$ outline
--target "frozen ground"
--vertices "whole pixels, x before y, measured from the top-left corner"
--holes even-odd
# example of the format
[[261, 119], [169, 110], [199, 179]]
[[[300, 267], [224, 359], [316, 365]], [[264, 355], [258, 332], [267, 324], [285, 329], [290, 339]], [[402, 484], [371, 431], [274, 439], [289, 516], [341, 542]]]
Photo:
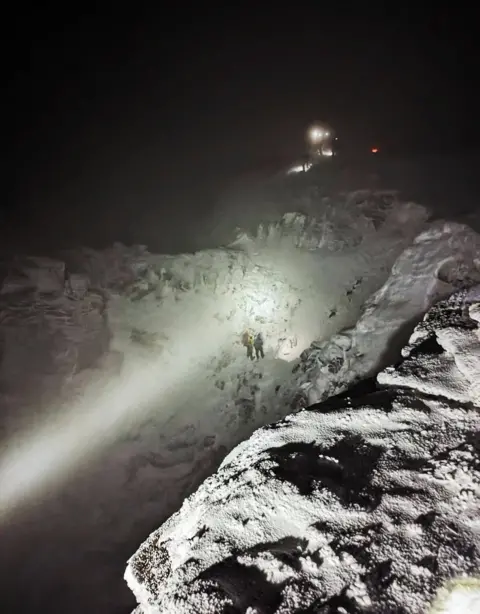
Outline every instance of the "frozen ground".
[[137, 614], [229, 614], [362, 613], [377, 614], [444, 612], [459, 614], [480, 612], [480, 351], [480, 291], [466, 298], [465, 291], [435, 305], [414, 333], [399, 365], [380, 371], [377, 391], [362, 396], [338, 398], [313, 406], [259, 430], [226, 457], [216, 474], [209, 478], [160, 529], [152, 534], [130, 560], [125, 577], [140, 603]]
[[[132, 596], [121, 580], [125, 561], [145, 537], [182, 504], [183, 499], [216, 469], [228, 451], [258, 428], [290, 413], [293, 408], [333, 395], [399, 357], [401, 348], [415, 323], [436, 299], [478, 279], [479, 236], [466, 226], [441, 222], [429, 223], [424, 208], [399, 201], [391, 194], [354, 193], [334, 202], [326, 198], [306, 214], [290, 214], [238, 234], [230, 246], [181, 256], [154, 255], [141, 248], [115, 247], [106, 251], [76, 250], [51, 261], [22, 259], [6, 267], [1, 296], [2, 368], [2, 410], [0, 469], [1, 582], [5, 612], [128, 612], [133, 605]], [[265, 333], [266, 358], [258, 363], [248, 361], [239, 340], [246, 327]]]

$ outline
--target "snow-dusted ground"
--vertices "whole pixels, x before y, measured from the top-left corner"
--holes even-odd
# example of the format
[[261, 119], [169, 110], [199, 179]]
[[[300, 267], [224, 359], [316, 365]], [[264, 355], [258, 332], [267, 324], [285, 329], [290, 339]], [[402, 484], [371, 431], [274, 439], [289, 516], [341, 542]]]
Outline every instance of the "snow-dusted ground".
[[383, 370], [378, 376], [379, 390], [357, 398], [347, 397], [312, 406], [259, 430], [226, 457], [216, 474], [209, 478], [160, 529], [152, 534], [131, 559], [125, 575], [145, 614], [241, 613], [293, 614], [302, 612], [395, 613], [423, 614], [433, 610], [462, 614], [480, 612], [480, 411], [480, 302], [468, 302], [463, 292], [435, 305], [413, 336], [400, 365]]
[[[118, 246], [104, 252], [82, 250], [62, 255], [71, 275], [67, 287], [57, 285], [63, 262], [18, 264], [24, 274], [19, 280], [10, 269], [2, 288], [0, 324], [3, 338], [2, 384], [19, 380], [23, 386], [3, 390], [0, 466], [0, 562], [5, 601], [15, 612], [83, 611], [126, 612], [133, 600], [121, 580], [125, 560], [146, 535], [178, 508], [184, 499], [217, 467], [227, 452], [258, 428], [284, 416], [300, 404], [327, 397], [399, 357], [400, 348], [414, 322], [439, 297], [478, 278], [479, 237], [466, 226], [439, 222], [428, 224], [425, 209], [384, 195], [355, 193], [333, 203], [325, 199], [314, 216], [292, 214], [259, 227], [255, 233], [241, 232], [229, 247], [172, 257], [149, 254], [143, 249]], [[267, 357], [258, 363], [248, 361], [239, 338], [246, 327], [264, 332]], [[39, 387], [45, 381], [58, 392], [55, 398]], [[104, 353], [107, 329], [109, 352]]]

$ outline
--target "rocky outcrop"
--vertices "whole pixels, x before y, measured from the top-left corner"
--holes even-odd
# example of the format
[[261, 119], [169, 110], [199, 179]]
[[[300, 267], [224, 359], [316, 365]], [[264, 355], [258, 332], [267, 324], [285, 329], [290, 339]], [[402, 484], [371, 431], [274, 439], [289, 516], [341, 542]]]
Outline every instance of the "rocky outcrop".
[[195, 612], [267, 614], [320, 613], [428, 613], [438, 595], [444, 600], [453, 587], [477, 584], [480, 571], [480, 444], [478, 436], [480, 425], [478, 386], [480, 379], [480, 303], [476, 291], [458, 293], [436, 305], [417, 328], [399, 364], [381, 372], [374, 390], [362, 396], [344, 395], [301, 411], [260, 430], [226, 456], [217, 473], [205, 481], [176, 514], [146, 540], [129, 561], [125, 578], [140, 604], [135, 613], [191, 614]]
[[95, 288], [85, 273], [70, 276], [63, 261], [49, 258], [26, 257], [17, 259], [4, 265], [3, 282], [0, 289], [0, 391], [9, 394], [18, 394], [25, 398], [32, 396], [38, 400], [44, 391], [56, 392], [79, 371], [95, 364], [109, 348], [110, 336], [107, 317], [107, 296], [101, 288]]
[[[469, 287], [480, 283], [480, 236], [465, 225], [441, 221], [435, 223], [416, 237], [411, 246], [404, 251], [394, 264], [390, 277], [382, 288], [367, 300], [355, 326], [344, 330], [322, 342], [315, 341], [302, 353], [300, 362], [295, 367], [295, 372], [301, 374], [298, 380], [297, 393], [291, 406], [303, 406], [318, 402], [343, 391], [353, 384], [373, 375], [379, 364], [379, 360], [385, 364], [398, 359], [401, 349], [398, 344], [406, 341], [402, 328], [412, 326], [436, 300], [449, 295], [460, 287]], [[346, 294], [353, 294], [355, 287], [347, 289]]]
[[254, 246], [280, 247], [284, 248], [293, 247], [311, 250], [324, 249], [335, 251], [358, 246], [369, 241], [374, 236], [378, 239], [388, 237], [392, 240], [394, 235], [412, 237], [420, 232], [429, 216], [428, 209], [412, 202], [402, 202], [396, 193], [391, 191], [378, 192], [369, 190], [361, 190], [334, 197], [322, 197], [315, 187], [309, 192], [302, 191], [298, 198], [290, 194], [290, 203], [295, 202], [295, 213], [286, 213], [278, 220], [263, 223], [253, 229], [237, 228], [236, 236], [230, 246], [246, 248]]

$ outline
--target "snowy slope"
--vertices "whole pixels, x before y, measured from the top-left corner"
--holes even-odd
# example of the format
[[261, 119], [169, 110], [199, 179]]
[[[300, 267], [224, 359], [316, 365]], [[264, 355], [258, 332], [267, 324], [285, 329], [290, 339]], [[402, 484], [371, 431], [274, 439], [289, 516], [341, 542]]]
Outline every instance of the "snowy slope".
[[[40, 412], [34, 407], [36, 417], [32, 433], [22, 433], [23, 446], [18, 446], [13, 456], [7, 454], [8, 482], [3, 488], [4, 506], [10, 504], [11, 488], [32, 492], [42, 487], [39, 477], [54, 482], [66, 468], [65, 454], [72, 466], [95, 454], [120, 437], [145, 441], [149, 453], [160, 454], [163, 448], [151, 450], [150, 430], [169, 427], [165, 438], [174, 439], [184, 428], [195, 432], [195, 442], [210, 441], [208, 454], [215, 456], [214, 449], [232, 447], [259, 426], [287, 413], [297, 387], [297, 375], [289, 376], [290, 364], [314, 341], [319, 342], [355, 322], [366, 299], [385, 282], [396, 259], [425, 225], [426, 211], [417, 205], [390, 200], [379, 203], [380, 194], [356, 193], [320, 207], [321, 220], [305, 214], [287, 214], [275, 222], [260, 226], [253, 235], [241, 231], [229, 247], [175, 256], [150, 254], [145, 248], [117, 246], [103, 252], [87, 249], [66, 252], [56, 264], [56, 286], [44, 288], [52, 267], [39, 266], [37, 276], [43, 284], [31, 284], [23, 268], [24, 286], [15, 286], [11, 265], [3, 287], [1, 326], [6, 342], [1, 374], [9, 386], [13, 382], [5, 366], [14, 361], [18, 371], [31, 357], [30, 346], [35, 345], [37, 361], [12, 392], [21, 399], [3, 398], [9, 419], [3, 435], [17, 434], [18, 404], [27, 407], [23, 394], [30, 389], [37, 393], [36, 381], [46, 382], [45, 365], [54, 364], [56, 382], [45, 402], [49, 425], [42, 429]], [[108, 324], [107, 351], [100, 362], [98, 352], [85, 361], [76, 360], [80, 349], [88, 340], [88, 326], [72, 328], [68, 313], [91, 314], [86, 300], [91, 296], [107, 297], [100, 319]], [[259, 366], [248, 363], [240, 337], [246, 328], [264, 333], [266, 358]], [[57, 337], [66, 345], [42, 350], [41, 339]], [[28, 322], [33, 321], [33, 334], [18, 305], [28, 304]], [[59, 425], [50, 425], [52, 410], [60, 416]], [[146, 454], [142, 451], [122, 451], [120, 456]], [[35, 456], [44, 458], [44, 468], [30, 460]], [[28, 334], [30, 345], [16, 342]], [[47, 437], [51, 441], [47, 455], [43, 453]], [[76, 329], [78, 343], [68, 343]], [[65, 289], [57, 283], [65, 273]], [[197, 409], [184, 411], [194, 401]], [[60, 399], [51, 407], [55, 392]]]
[[[472, 284], [479, 271], [474, 256], [479, 237], [466, 226], [428, 222], [426, 209], [388, 195], [359, 192], [331, 200], [304, 199], [299, 189], [298, 204], [303, 213], [291, 213], [237, 233], [225, 247], [175, 256], [152, 254], [142, 247], [117, 245], [102, 251], [83, 249], [56, 255], [58, 260], [8, 264], [0, 298], [0, 333], [2, 338], [0, 458], [0, 520], [3, 531], [0, 553], [0, 578], [10, 592], [17, 612], [17, 587], [28, 585], [25, 608], [30, 614], [45, 611], [61, 585], [63, 607], [73, 614], [88, 607], [93, 611], [113, 611], [132, 604], [132, 596], [121, 580], [125, 560], [146, 535], [177, 509], [236, 444], [249, 437], [254, 430], [290, 413], [292, 408], [332, 394], [390, 362], [384, 349], [396, 344], [395, 359], [401, 355], [395, 332], [405, 341], [415, 318], [444, 292], [452, 292], [456, 274], [463, 273], [462, 283]], [[239, 338], [246, 327], [264, 332], [266, 358], [254, 364], [247, 359]], [[12, 364], [26, 376], [15, 381], [3, 366]], [[39, 399], [37, 381], [46, 387]], [[29, 337], [30, 345], [15, 342]], [[43, 378], [52, 370], [56, 378]], [[42, 557], [47, 547], [52, 556]]]
[[340, 398], [306, 409], [259, 430], [226, 457], [217, 473], [207, 480], [160, 529], [151, 535], [130, 560], [125, 577], [145, 614], [230, 613], [363, 612], [388, 614], [392, 612], [427, 613], [437, 597], [434, 611], [479, 612], [480, 554], [480, 470], [478, 383], [480, 379], [480, 302], [463, 292], [437, 304], [417, 328], [402, 363], [379, 374], [380, 389], [361, 398]]

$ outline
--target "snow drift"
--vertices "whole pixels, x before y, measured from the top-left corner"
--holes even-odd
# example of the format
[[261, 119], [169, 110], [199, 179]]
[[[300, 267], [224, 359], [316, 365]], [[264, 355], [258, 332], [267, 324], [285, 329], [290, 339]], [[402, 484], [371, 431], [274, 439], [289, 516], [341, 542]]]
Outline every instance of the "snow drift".
[[[480, 567], [480, 405], [480, 295], [461, 291], [432, 308], [412, 336], [401, 363], [378, 374], [378, 389], [360, 397], [346, 396], [315, 405], [259, 430], [227, 456], [216, 474], [207, 480], [160, 529], [151, 535], [130, 560], [125, 576], [140, 605], [137, 611], [147, 614], [239, 613], [278, 614], [314, 612], [423, 613], [429, 611], [437, 595], [450, 611], [467, 603], [468, 594], [459, 596], [469, 582], [478, 588]], [[470, 592], [472, 612], [480, 605]]]

